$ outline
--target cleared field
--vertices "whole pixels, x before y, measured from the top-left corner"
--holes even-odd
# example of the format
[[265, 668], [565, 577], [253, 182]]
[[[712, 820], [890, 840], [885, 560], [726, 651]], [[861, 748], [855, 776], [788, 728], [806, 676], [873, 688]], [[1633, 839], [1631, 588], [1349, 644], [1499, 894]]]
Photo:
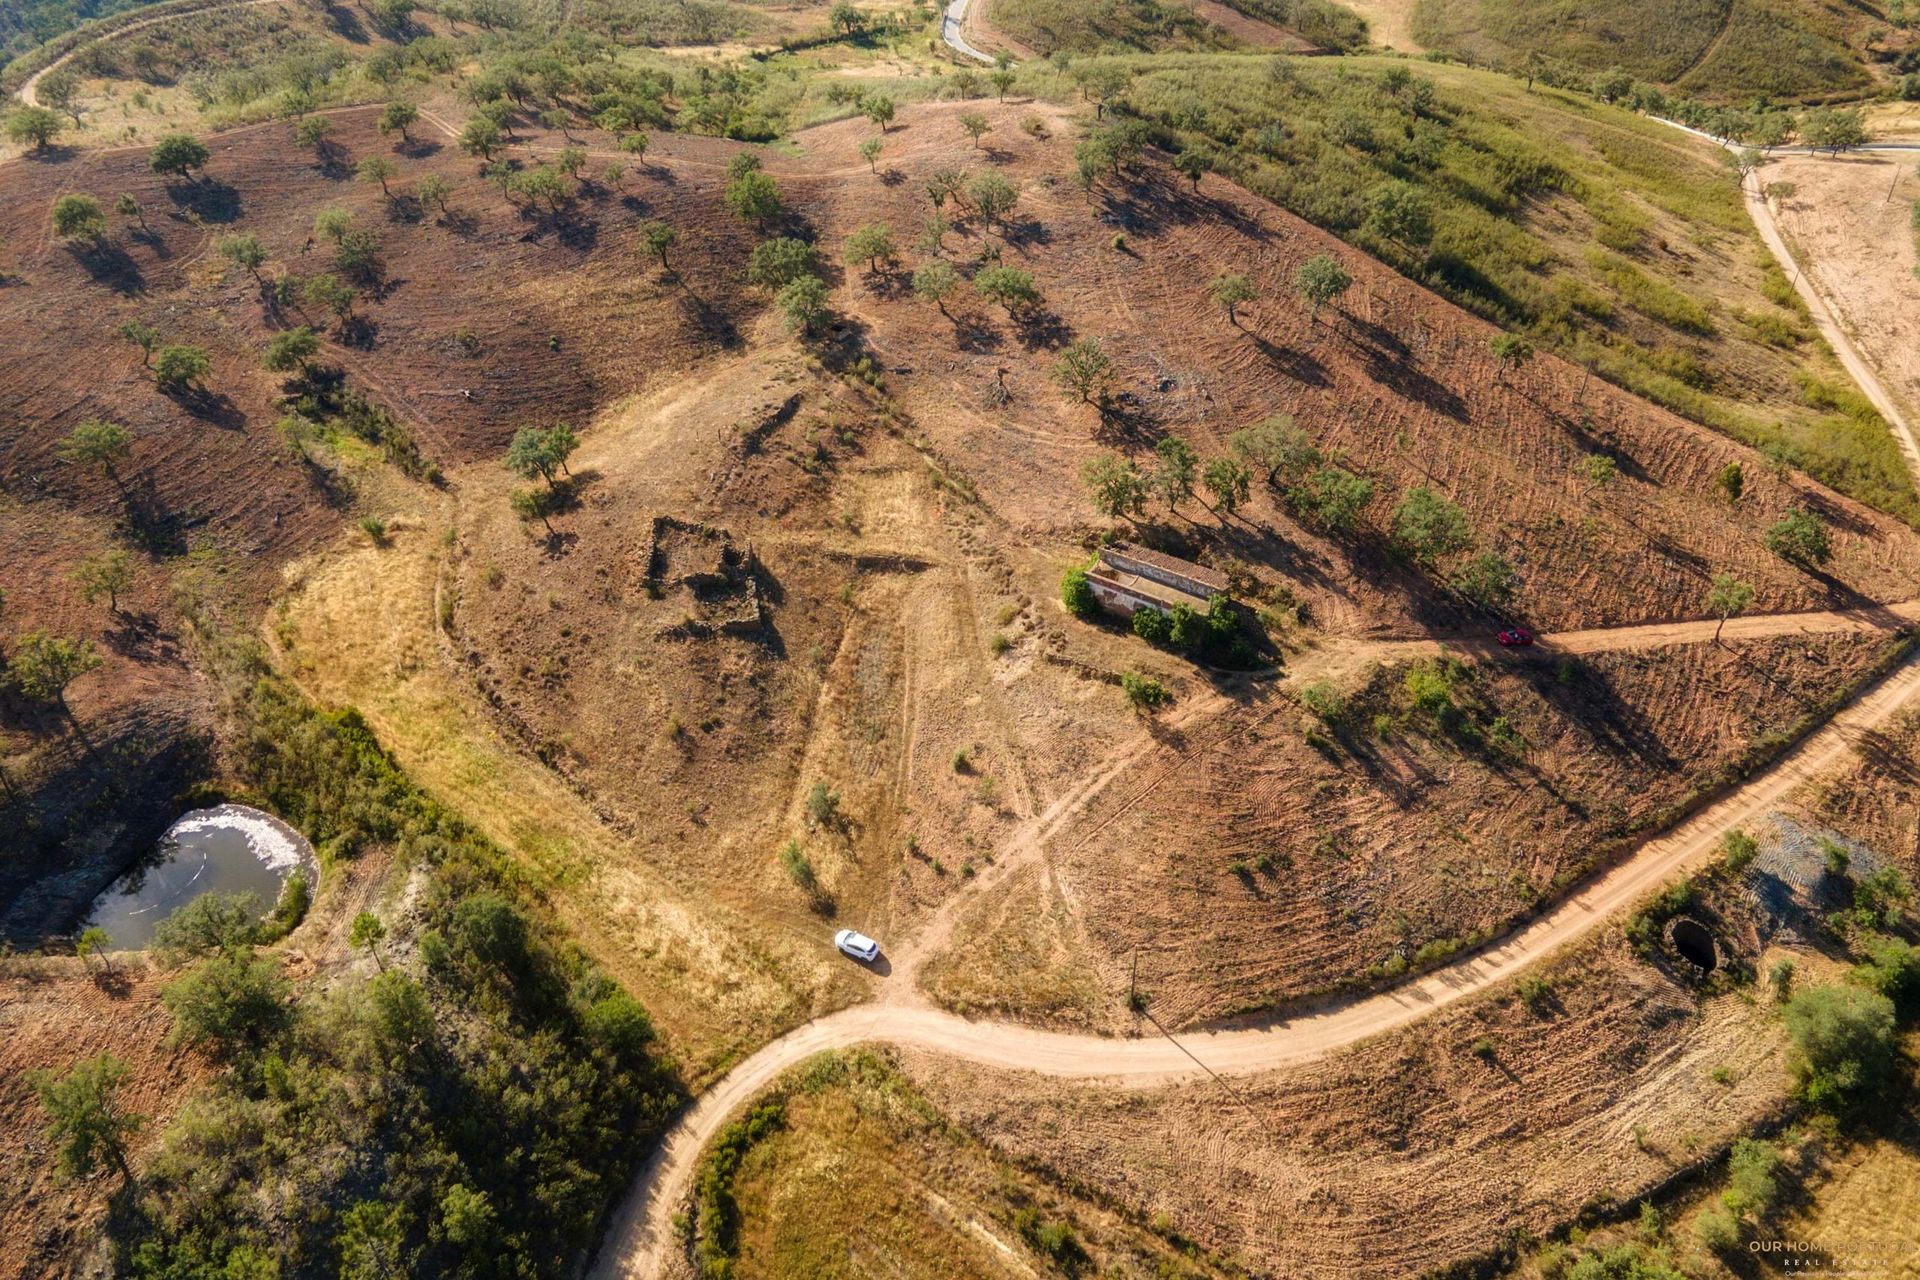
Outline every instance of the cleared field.
[[1085, 1088], [905, 1054], [906, 1075], [954, 1122], [1023, 1162], [1072, 1173], [1080, 1184], [1177, 1224], [1183, 1235], [1259, 1274], [1390, 1277], [1478, 1259], [1496, 1238], [1557, 1226], [1576, 1206], [1632, 1196], [1739, 1133], [1775, 1107], [1787, 1084], [1781, 1040], [1765, 1015], [1735, 995], [1705, 997], [1630, 955], [1615, 935], [1543, 968], [1533, 1010], [1516, 996], [1483, 1000], [1314, 1067], [1170, 1090]]

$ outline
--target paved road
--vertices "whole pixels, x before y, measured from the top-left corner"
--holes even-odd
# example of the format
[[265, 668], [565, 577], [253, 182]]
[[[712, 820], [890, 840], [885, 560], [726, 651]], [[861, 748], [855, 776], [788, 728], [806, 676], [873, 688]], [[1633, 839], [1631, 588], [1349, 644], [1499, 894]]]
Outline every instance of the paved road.
[[972, 0], [950, 0], [942, 20], [942, 39], [952, 48], [963, 56], [984, 63], [992, 63], [992, 56], [976, 48], [965, 39], [964, 24]]

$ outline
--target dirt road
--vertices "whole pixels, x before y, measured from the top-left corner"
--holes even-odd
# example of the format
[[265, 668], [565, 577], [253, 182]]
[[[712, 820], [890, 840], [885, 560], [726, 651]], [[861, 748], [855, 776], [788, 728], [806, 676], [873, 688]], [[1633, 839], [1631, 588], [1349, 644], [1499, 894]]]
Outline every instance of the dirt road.
[[[1782, 233], [1757, 169], [1742, 182], [1746, 206], [1763, 240], [1781, 268], [1789, 274], [1821, 333], [1852, 378], [1890, 426], [1916, 487], [1920, 490], [1920, 434], [1881, 381], [1871, 364], [1863, 357], [1846, 328], [1838, 322], [1834, 309], [1815, 286], [1811, 272], [1802, 270]], [[1876, 153], [1912, 153], [1920, 150], [1920, 144], [1893, 142], [1857, 147], [1849, 154]], [[1731, 150], [1734, 145], [1705, 132], [1671, 120], [1655, 117], [1673, 128]], [[1775, 148], [1775, 157], [1815, 155], [1809, 147]]]
[[145, 28], [184, 17], [198, 16], [211, 12], [252, 7], [264, 4], [288, 2], [285, 0], [232, 0], [227, 3], [210, 4], [204, 7], [162, 14], [125, 25], [103, 34], [99, 39], [80, 44], [33, 74], [20, 88], [18, 95], [27, 106], [42, 106], [37, 95], [38, 85], [46, 76], [60, 68], [83, 50]]
[[1383, 994], [1330, 1005], [1317, 1013], [1229, 1031], [1123, 1040], [1053, 1033], [1015, 1025], [972, 1021], [918, 1004], [896, 975], [895, 988], [880, 1000], [809, 1023], [774, 1041], [736, 1067], [683, 1116], [639, 1175], [617, 1213], [591, 1274], [600, 1279], [653, 1280], [674, 1248], [670, 1217], [691, 1183], [700, 1153], [729, 1115], [786, 1069], [821, 1051], [875, 1041], [936, 1052], [992, 1067], [1136, 1087], [1190, 1080], [1205, 1074], [1246, 1075], [1306, 1062], [1418, 1020], [1458, 1000], [1483, 992], [1597, 928], [1682, 873], [1715, 856], [1724, 832], [1759, 819], [1797, 785], [1827, 770], [1898, 712], [1920, 704], [1920, 655], [1915, 655], [1765, 772], [1666, 834], [1649, 840], [1623, 863], [1506, 940]]
[[[1920, 599], [1885, 605], [1870, 605], [1850, 610], [1751, 615], [1731, 618], [1723, 624], [1717, 619], [1652, 623], [1538, 635], [1531, 652], [1582, 654], [1651, 649], [1671, 645], [1709, 643], [1717, 638], [1726, 642], [1808, 635], [1875, 631], [1894, 632], [1920, 621]], [[1381, 661], [1446, 653], [1482, 658], [1502, 653], [1502, 646], [1491, 638], [1386, 640], [1351, 648], [1355, 660]]]

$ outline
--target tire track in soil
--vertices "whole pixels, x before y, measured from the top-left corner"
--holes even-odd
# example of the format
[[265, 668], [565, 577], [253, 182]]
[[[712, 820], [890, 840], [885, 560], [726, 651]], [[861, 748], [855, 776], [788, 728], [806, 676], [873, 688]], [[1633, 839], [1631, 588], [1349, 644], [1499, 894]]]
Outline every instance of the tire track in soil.
[[1920, 655], [1911, 656], [1771, 767], [1668, 832], [1644, 841], [1635, 855], [1503, 941], [1380, 994], [1327, 1004], [1311, 1014], [1259, 1020], [1230, 1030], [1128, 1040], [1048, 1032], [1015, 1024], [980, 1022], [897, 1000], [858, 1006], [806, 1024], [741, 1063], [684, 1114], [631, 1185], [589, 1274], [598, 1279], [652, 1280], [675, 1253], [670, 1219], [682, 1200], [706, 1143], [730, 1115], [786, 1069], [819, 1052], [879, 1041], [944, 1054], [995, 1068], [1139, 1088], [1220, 1076], [1250, 1075], [1312, 1061], [1421, 1019], [1441, 1008], [1493, 987], [1592, 931], [1675, 876], [1714, 856], [1725, 831], [1755, 818], [1872, 738], [1878, 726], [1920, 700]]

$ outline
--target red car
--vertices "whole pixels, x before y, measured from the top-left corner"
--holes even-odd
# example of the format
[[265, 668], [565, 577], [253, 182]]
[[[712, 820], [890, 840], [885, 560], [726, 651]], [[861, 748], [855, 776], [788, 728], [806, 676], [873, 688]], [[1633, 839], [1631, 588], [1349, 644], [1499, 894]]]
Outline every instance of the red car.
[[1498, 643], [1504, 647], [1523, 647], [1533, 645], [1535, 636], [1529, 631], [1519, 626], [1499, 631], [1496, 636]]

